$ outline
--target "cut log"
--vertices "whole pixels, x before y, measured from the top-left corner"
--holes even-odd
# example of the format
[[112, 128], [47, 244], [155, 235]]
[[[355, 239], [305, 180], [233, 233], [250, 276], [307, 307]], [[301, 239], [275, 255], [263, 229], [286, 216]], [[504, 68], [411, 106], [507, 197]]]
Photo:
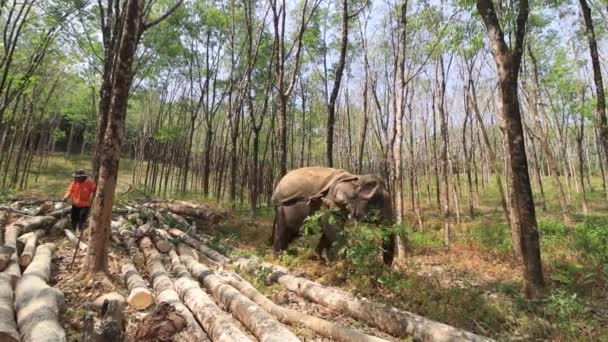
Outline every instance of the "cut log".
[[152, 313], [146, 316], [141, 324], [139, 324], [135, 335], [134, 341], [139, 342], [157, 342], [176, 341], [180, 334], [187, 325], [186, 319], [178, 312], [176, 310], [174, 306], [168, 303], [160, 303]]
[[44, 235], [46, 231], [42, 229], [37, 229], [37, 230], [30, 232], [19, 237], [18, 240], [24, 243], [24, 248], [21, 254], [18, 259], [18, 262], [21, 267], [27, 267], [30, 263], [35, 253], [38, 238]]
[[6, 266], [1, 270], [4, 275], [8, 276], [13, 289], [15, 288], [17, 281], [21, 275], [21, 270], [18, 263], [17, 250], [17, 237], [20, 235], [21, 229], [20, 225], [12, 224], [7, 226], [5, 230], [5, 254], [8, 254], [8, 251], [13, 250], [8, 256], [9, 259]]
[[232, 272], [227, 272], [222, 277], [225, 281], [281, 321], [290, 325], [303, 326], [315, 332], [332, 340], [351, 342], [388, 342], [386, 340], [343, 327], [332, 322], [291, 309], [279, 306], [262, 294], [248, 282]]
[[17, 249], [17, 239], [21, 233], [22, 229], [20, 225], [19, 225], [15, 223], [9, 225], [5, 228], [5, 232], [4, 245], [7, 246], [14, 248], [15, 252]]
[[392, 335], [399, 337], [413, 336], [415, 340], [432, 341], [491, 341], [490, 339], [438, 322], [420, 316], [406, 311], [391, 307], [385, 307], [366, 299], [358, 298], [338, 289], [327, 287], [306, 279], [290, 275], [285, 268], [268, 263], [260, 263], [253, 259], [240, 258], [235, 265], [245, 268], [263, 268], [271, 272], [270, 279], [282, 285], [289, 290], [313, 302], [347, 314], [354, 318], [365, 321]]
[[174, 201], [172, 202], [160, 202], [148, 203], [146, 206], [157, 209], [164, 209], [179, 215], [187, 216], [207, 221], [215, 224], [224, 219], [226, 215], [218, 210], [202, 205], [196, 205], [192, 203], [181, 201]]
[[64, 297], [62, 292], [48, 285], [51, 271], [51, 259], [55, 246], [49, 243], [38, 246], [34, 258], [23, 274], [16, 287], [15, 294], [15, 303], [17, 322], [22, 342], [57, 341], [65, 341], [66, 337], [65, 333], [59, 321], [59, 313], [63, 306], [64, 302]]
[[216, 251], [190, 236], [186, 233], [178, 229], [172, 228], [168, 230], [169, 235], [182, 240], [187, 244], [195, 248], [203, 254], [217, 262], [224, 264], [230, 263], [230, 259], [220, 253]]
[[121, 237], [123, 244], [127, 247], [127, 252], [132, 260], [136, 267], [141, 269], [144, 268], [144, 258], [137, 246], [136, 240], [133, 236], [133, 232], [126, 227], [129, 227], [127, 223], [122, 223], [118, 228], [119, 233]]
[[158, 305], [162, 303], [167, 303], [173, 306], [178, 313], [186, 320], [187, 324], [186, 328], [174, 336], [174, 341], [183, 341], [187, 342], [202, 341], [209, 341], [207, 336], [192, 314], [180, 300], [168, 273], [163, 265], [160, 254], [156, 249], [153, 243], [149, 237], [145, 236], [140, 239], [139, 244], [140, 248], [144, 255], [146, 262], [148, 273], [152, 277], [153, 287], [156, 294], [155, 300]]
[[211, 270], [205, 266], [195, 261], [193, 258], [183, 255], [181, 260], [192, 274], [213, 294], [214, 298], [226, 308], [258, 338], [261, 342], [270, 341], [280, 342], [299, 341], [299, 339], [282, 324], [252, 301], [231, 286], [226, 284]]
[[23, 218], [15, 222], [14, 224], [20, 226], [20, 234], [28, 233], [37, 229], [47, 229], [52, 227], [57, 220], [54, 216], [36, 216], [35, 217]]
[[14, 305], [14, 295], [13, 288], [10, 277], [4, 274], [0, 274], [0, 341], [13, 342], [19, 342], [20, 338], [17, 329], [17, 323], [15, 322]]
[[214, 342], [243, 341], [250, 341], [252, 340], [235, 325], [231, 316], [222, 311], [200, 286], [198, 282], [192, 279], [191, 275], [181, 263], [175, 251], [171, 249], [170, 253], [172, 264], [173, 273], [179, 275], [175, 283], [175, 288], [182, 300], [192, 312], [210, 337]]
[[153, 303], [154, 299], [152, 294], [145, 281], [138, 272], [134, 265], [128, 262], [122, 266], [122, 274], [129, 291], [127, 301], [130, 306], [138, 310], [142, 310], [148, 308]]
[[85, 243], [81, 241], [79, 243], [79, 239], [71, 230], [67, 229], [64, 229], [64, 232], [69, 241], [76, 247], [77, 247], [79, 251], [86, 251], [88, 247], [89, 246]]

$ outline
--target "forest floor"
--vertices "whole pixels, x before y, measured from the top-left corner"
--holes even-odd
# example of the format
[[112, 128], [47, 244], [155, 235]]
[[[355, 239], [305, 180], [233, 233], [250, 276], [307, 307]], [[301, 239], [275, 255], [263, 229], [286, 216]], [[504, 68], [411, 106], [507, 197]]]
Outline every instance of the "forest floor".
[[[463, 215], [461, 224], [454, 224], [453, 241], [448, 250], [442, 244], [442, 223], [434, 208], [427, 208], [423, 213], [424, 231], [411, 229], [408, 235], [409, 254], [405, 262], [391, 269], [369, 259], [347, 259], [331, 263], [320, 261], [313, 252], [318, 236], [301, 237], [287, 252], [277, 256], [272, 253], [268, 244], [273, 222], [268, 210], [253, 218], [249, 212], [224, 208], [228, 213], [228, 217], [215, 225], [201, 226], [202, 232], [213, 236], [210, 245], [223, 243], [237, 247], [229, 256], [255, 255], [267, 261], [287, 267], [297, 274], [326, 285], [342, 288], [352, 293], [475, 333], [501, 340], [569, 340], [608, 341], [608, 240], [608, 206], [602, 192], [590, 192], [591, 215], [575, 214], [575, 227], [567, 227], [561, 223], [557, 205], [550, 187], [546, 191], [549, 202], [547, 212], [538, 210], [544, 270], [548, 288], [544, 301], [531, 303], [524, 299], [521, 292], [521, 266], [510, 252], [510, 236], [492, 187], [485, 190], [486, 195], [473, 218]], [[126, 292], [119, 270], [127, 254], [115, 248], [110, 252], [109, 281], [104, 276], [84, 284], [77, 276], [84, 254], [77, 258], [73, 271], [69, 267], [75, 247], [64, 238], [53, 238], [58, 247], [53, 260], [53, 284], [65, 293], [66, 310], [61, 318], [72, 341], [78, 341], [82, 317], [87, 308], [86, 303], [100, 295], [111, 291]], [[324, 318], [390, 340], [398, 340], [347, 316], [302, 299], [276, 285], [268, 285], [260, 274], [248, 274], [247, 279], [276, 303]], [[0, 194], [0, 204], [10, 197], [25, 199], [39, 199], [60, 198], [69, 183], [72, 170], [85, 164], [79, 159], [66, 161], [56, 157], [27, 190]], [[123, 193], [130, 187], [129, 161], [123, 161], [117, 193]], [[131, 334], [149, 311], [129, 310], [127, 332]], [[301, 339], [311, 341], [325, 341], [312, 331], [303, 328], [294, 330]], [[135, 199], [140, 195], [132, 191], [117, 200]], [[190, 194], [187, 200], [210, 204], [198, 196]], [[573, 192], [573, 203], [579, 203], [577, 195]]]

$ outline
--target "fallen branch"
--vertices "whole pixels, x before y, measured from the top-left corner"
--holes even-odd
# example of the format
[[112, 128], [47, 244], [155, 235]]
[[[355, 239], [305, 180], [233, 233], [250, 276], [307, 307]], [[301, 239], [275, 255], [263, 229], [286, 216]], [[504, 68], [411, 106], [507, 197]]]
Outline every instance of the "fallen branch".
[[226, 276], [221, 276], [225, 281], [281, 321], [290, 325], [303, 326], [311, 330], [332, 340], [351, 342], [387, 342], [386, 340], [372, 336], [347, 328], [317, 317], [305, 314], [295, 310], [279, 306], [262, 294], [248, 282], [232, 272], [226, 272]]
[[122, 274], [129, 291], [127, 301], [129, 305], [138, 310], [143, 310], [150, 306], [153, 302], [153, 296], [146, 283], [135, 267], [131, 262], [128, 262], [122, 266]]
[[243, 295], [231, 286], [224, 283], [213, 271], [186, 255], [182, 255], [180, 259], [186, 266], [193, 276], [194, 276], [214, 295], [215, 299], [231, 312], [235, 316], [262, 342], [271, 341], [279, 342], [298, 341], [300, 340], [283, 325], [277, 321], [269, 314], [248, 298]]
[[59, 321], [59, 313], [64, 303], [64, 297], [62, 292], [48, 285], [50, 277], [51, 265], [51, 259], [55, 246], [52, 244], [49, 243], [38, 246], [34, 258], [23, 274], [16, 287], [15, 294], [15, 303], [17, 322], [22, 342], [55, 341], [66, 341], [65, 333]]
[[176, 341], [175, 336], [181, 333], [187, 325], [186, 319], [178, 312], [176, 310], [174, 306], [168, 303], [160, 303], [152, 313], [146, 316], [141, 324], [139, 324], [135, 335], [134, 341], [139, 342], [155, 342]]
[[491, 341], [490, 339], [438, 322], [434, 321], [412, 313], [391, 307], [384, 307], [367, 299], [357, 298], [341, 290], [324, 286], [306, 279], [290, 275], [285, 268], [267, 263], [259, 263], [252, 259], [241, 258], [234, 264], [246, 268], [263, 268], [271, 271], [270, 280], [279, 283], [289, 290], [313, 302], [347, 314], [354, 318], [363, 320], [394, 336], [400, 337], [413, 336], [416, 340], [431, 341]]
[[174, 286], [162, 262], [161, 257], [150, 238], [145, 236], [140, 239], [139, 244], [141, 250], [145, 257], [148, 273], [152, 277], [153, 287], [156, 293], [155, 299], [157, 304], [167, 303], [173, 306], [177, 312], [186, 320], [187, 324], [186, 328], [173, 337], [175, 341], [193, 342], [196, 341], [208, 341], [208, 338], [192, 314], [180, 300], [178, 294], [174, 291]]

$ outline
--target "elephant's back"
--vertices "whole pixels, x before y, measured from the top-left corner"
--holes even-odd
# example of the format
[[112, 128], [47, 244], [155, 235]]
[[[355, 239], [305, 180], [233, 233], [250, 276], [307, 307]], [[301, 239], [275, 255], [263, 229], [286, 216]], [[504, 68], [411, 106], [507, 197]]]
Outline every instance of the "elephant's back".
[[340, 178], [344, 175], [350, 174], [344, 170], [324, 167], [305, 167], [290, 171], [280, 180], [275, 189], [272, 198], [273, 203], [277, 204], [301, 200], [308, 200], [308, 198], [324, 190], [336, 179]]

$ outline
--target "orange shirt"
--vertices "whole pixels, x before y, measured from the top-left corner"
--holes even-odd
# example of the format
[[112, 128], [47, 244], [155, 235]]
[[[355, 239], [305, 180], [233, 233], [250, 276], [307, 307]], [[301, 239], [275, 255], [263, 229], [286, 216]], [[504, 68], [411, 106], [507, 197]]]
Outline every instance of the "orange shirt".
[[70, 184], [65, 197], [71, 197], [74, 206], [79, 207], [90, 207], [92, 198], [96, 190], [96, 184], [91, 180], [88, 179], [81, 183], [74, 181]]

